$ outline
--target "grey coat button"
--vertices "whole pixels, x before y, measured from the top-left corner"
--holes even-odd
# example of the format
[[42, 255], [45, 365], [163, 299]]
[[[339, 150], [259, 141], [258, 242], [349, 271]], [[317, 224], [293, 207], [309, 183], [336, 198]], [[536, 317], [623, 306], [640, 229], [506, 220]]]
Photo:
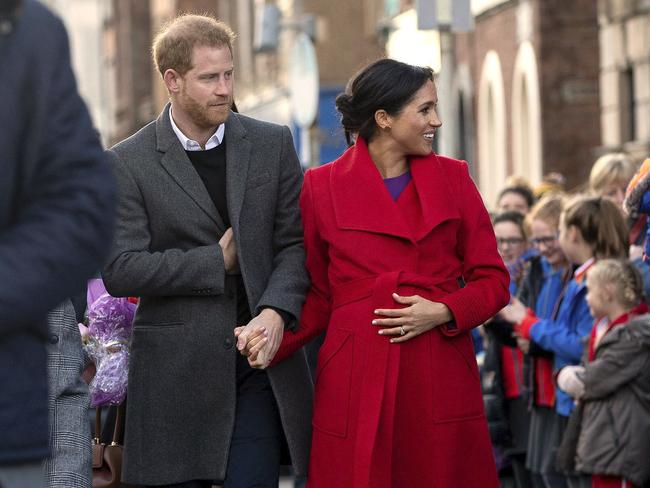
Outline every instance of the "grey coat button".
[[51, 334], [49, 338], [49, 342], [52, 344], [56, 344], [59, 342], [59, 338], [58, 335], [54, 334]]
[[223, 346], [225, 350], [229, 350], [233, 348], [234, 343], [233, 339], [229, 338], [226, 338], [223, 342]]

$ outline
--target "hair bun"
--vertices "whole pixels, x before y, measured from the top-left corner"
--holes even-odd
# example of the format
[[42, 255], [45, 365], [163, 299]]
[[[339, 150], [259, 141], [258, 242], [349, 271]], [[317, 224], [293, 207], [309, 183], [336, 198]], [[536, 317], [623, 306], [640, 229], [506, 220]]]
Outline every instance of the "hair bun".
[[347, 93], [341, 93], [336, 97], [335, 102], [336, 108], [341, 115], [341, 123], [344, 128], [349, 131], [356, 131], [359, 129], [360, 125], [355, 109], [352, 95]]

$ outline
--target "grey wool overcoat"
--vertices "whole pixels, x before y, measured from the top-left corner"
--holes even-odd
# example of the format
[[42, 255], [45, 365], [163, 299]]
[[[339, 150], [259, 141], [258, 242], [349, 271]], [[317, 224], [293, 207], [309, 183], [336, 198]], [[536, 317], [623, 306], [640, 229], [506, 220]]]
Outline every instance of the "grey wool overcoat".
[[[203, 183], [171, 127], [168, 105], [157, 120], [111, 149], [119, 191], [117, 228], [114, 248], [102, 275], [111, 295], [141, 297], [135, 318], [129, 374], [123, 479], [127, 483], [151, 485], [176, 483], [193, 479], [224, 479], [234, 421], [236, 394], [236, 343], [233, 333], [237, 310], [234, 282], [226, 277], [219, 240], [226, 229]], [[238, 259], [253, 317], [268, 305], [299, 316], [309, 282], [304, 266], [304, 252], [298, 200], [302, 182], [302, 172], [287, 128], [231, 113], [225, 125], [227, 202], [237, 248]], [[311, 433], [312, 386], [303, 350], [267, 371], [277, 402], [294, 470], [301, 475], [306, 473]]]

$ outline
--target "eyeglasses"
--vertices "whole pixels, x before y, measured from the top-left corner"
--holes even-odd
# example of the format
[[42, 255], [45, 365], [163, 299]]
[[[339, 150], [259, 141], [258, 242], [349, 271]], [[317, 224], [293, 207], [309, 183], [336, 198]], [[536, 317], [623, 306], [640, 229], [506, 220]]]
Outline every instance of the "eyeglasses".
[[496, 240], [498, 246], [503, 246], [507, 245], [514, 246], [523, 244], [525, 242], [525, 238], [510, 237], [512, 238], [503, 238], [497, 237]]
[[549, 246], [554, 243], [558, 239], [559, 235], [556, 234], [555, 236], [545, 236], [533, 238], [530, 239], [529, 242], [531, 246], [538, 246], [542, 245]]

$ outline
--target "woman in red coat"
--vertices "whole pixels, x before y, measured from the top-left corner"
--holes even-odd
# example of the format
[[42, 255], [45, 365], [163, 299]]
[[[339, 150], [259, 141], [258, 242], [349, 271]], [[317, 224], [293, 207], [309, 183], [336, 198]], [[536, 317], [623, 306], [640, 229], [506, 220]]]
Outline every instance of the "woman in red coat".
[[438, 156], [432, 152], [433, 134], [441, 124], [436, 113], [437, 96], [431, 70], [384, 59], [365, 68], [335, 101], [347, 134], [356, 134], [356, 142], [336, 162], [307, 171], [301, 197], [308, 268], [312, 282], [297, 332], [286, 332], [274, 363], [293, 352], [324, 330], [327, 334], [318, 358], [313, 423], [313, 436], [308, 482], [310, 488], [367, 488], [498, 487], [497, 478], [484, 413], [478, 372], [469, 331], [498, 312], [508, 301], [508, 274], [498, 253], [490, 220], [464, 162]]

